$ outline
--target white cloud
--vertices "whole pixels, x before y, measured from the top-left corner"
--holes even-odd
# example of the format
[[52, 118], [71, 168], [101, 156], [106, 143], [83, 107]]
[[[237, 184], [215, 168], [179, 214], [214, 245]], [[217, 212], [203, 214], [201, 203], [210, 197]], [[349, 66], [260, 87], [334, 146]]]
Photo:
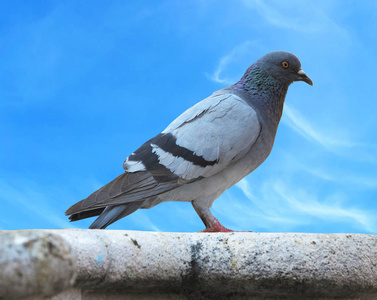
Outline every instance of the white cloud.
[[346, 170], [344, 170], [340, 173], [333, 170], [328, 170], [317, 166], [313, 167], [313, 166], [308, 167], [308, 166], [301, 165], [302, 169], [303, 169], [307, 172], [327, 181], [330, 181], [343, 184], [350, 184], [354, 186], [357, 186], [370, 189], [374, 189], [377, 188], [377, 177], [369, 177], [364, 174], [351, 173]]
[[372, 162], [376, 162], [376, 158], [374, 154], [377, 150], [377, 145], [360, 142], [354, 142], [347, 138], [347, 132], [352, 130], [344, 125], [342, 131], [337, 130], [328, 127], [324, 130], [323, 126], [317, 125], [311, 122], [306, 118], [297, 110], [285, 103], [284, 106], [284, 115], [282, 119], [283, 122], [310, 142], [316, 143], [335, 154], [345, 157], [347, 157], [352, 160], [356, 160]]
[[[336, 194], [326, 197], [320, 202], [316, 196], [295, 188], [291, 187], [282, 181], [276, 180], [265, 182], [263, 187], [258, 186], [261, 190], [261, 194], [257, 197], [252, 196], [250, 184], [247, 179], [243, 179], [236, 185], [255, 206], [237, 203], [237, 199], [231, 199], [236, 203], [232, 209], [237, 209], [237, 212], [232, 214], [226, 209], [223, 211], [237, 224], [251, 223], [259, 227], [264, 228], [270, 231], [283, 230], [293, 230], [304, 225], [312, 225], [320, 221], [323, 222], [336, 222], [340, 224], [347, 223], [348, 226], [360, 228], [368, 232], [376, 232], [377, 228], [371, 212], [352, 207], [345, 206], [342, 202], [342, 196]], [[255, 198], [260, 198], [256, 202]]]
[[275, 26], [301, 32], [310, 33], [333, 32], [339, 37], [348, 38], [348, 33], [331, 19], [326, 13], [323, 4], [319, 10], [317, 3], [297, 0], [285, 1], [272, 0], [268, 1], [256, 0], [243, 0], [244, 5], [249, 8], [254, 9], [271, 24]]
[[307, 220], [303, 218], [293, 218], [279, 211], [263, 199], [261, 197], [261, 202], [265, 202], [265, 206], [262, 205], [256, 206], [246, 200], [242, 197], [238, 197], [234, 196], [233, 191], [225, 192], [218, 200], [216, 200], [212, 209], [213, 213], [225, 227], [234, 230], [254, 230], [258, 231], [262, 230], [274, 232], [275, 231], [288, 231], [293, 230], [299, 226], [307, 223]]
[[[258, 192], [258, 195], [254, 195], [253, 190], [248, 180], [245, 178], [236, 184], [236, 187], [239, 188], [250, 202], [246, 201], [243, 197], [236, 197], [233, 190], [228, 191], [221, 196], [222, 201], [215, 202], [214, 213], [222, 215], [220, 221], [224, 218], [233, 223], [232, 227], [229, 229], [238, 230], [242, 230], [261, 229], [269, 231], [286, 231], [293, 230], [302, 225], [307, 223], [307, 219], [303, 217], [299, 216], [292, 218], [290, 214], [281, 206], [279, 200], [274, 197], [270, 197], [267, 192], [269, 189], [264, 189], [260, 186], [254, 191]], [[261, 189], [265, 190], [265, 195], [259, 196]]]
[[[267, 52], [255, 41], [246, 41], [236, 46], [227, 54], [221, 58], [215, 70], [212, 74], [206, 74], [212, 81], [225, 85], [230, 85], [236, 83], [241, 77], [248, 67], [255, 61], [251, 59], [259, 56], [255, 54]], [[230, 76], [230, 72], [237, 73]], [[225, 72], [229, 74], [224, 75]]]
[[329, 149], [336, 147], [351, 147], [356, 145], [356, 144], [345, 139], [341, 139], [341, 140], [334, 136], [331, 136], [323, 131], [316, 128], [297, 110], [285, 103], [284, 108], [284, 113], [287, 118], [285, 118], [286, 124], [301, 135], [306, 139], [312, 142], [316, 142]]
[[236, 185], [239, 189], [240, 188], [243, 192], [249, 199], [253, 199], [254, 197], [252, 193], [250, 185], [246, 179], [244, 177], [243, 179], [239, 181]]
[[332, 221], [337, 220], [340, 222], [349, 222], [358, 223], [359, 226], [365, 230], [371, 232], [376, 232], [376, 228], [375, 223], [369, 212], [363, 211], [362, 210], [350, 207], [343, 207], [340, 199], [334, 197], [327, 199], [326, 203], [318, 201], [314, 196], [303, 191], [295, 191], [282, 183], [283, 182], [276, 182], [273, 187], [278, 196], [285, 200], [284, 205], [287, 205], [292, 211], [306, 214], [308, 217], [310, 216], [322, 219], [326, 221], [328, 220]]

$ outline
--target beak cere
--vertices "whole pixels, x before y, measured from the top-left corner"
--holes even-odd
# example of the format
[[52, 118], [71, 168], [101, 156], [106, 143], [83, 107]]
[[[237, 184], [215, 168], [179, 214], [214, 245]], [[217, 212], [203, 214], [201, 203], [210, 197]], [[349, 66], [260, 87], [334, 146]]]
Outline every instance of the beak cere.
[[306, 74], [303, 70], [299, 70], [297, 73], [297, 75], [299, 75], [296, 81], [303, 81], [307, 83], [312, 86], [313, 86], [313, 82], [312, 81]]

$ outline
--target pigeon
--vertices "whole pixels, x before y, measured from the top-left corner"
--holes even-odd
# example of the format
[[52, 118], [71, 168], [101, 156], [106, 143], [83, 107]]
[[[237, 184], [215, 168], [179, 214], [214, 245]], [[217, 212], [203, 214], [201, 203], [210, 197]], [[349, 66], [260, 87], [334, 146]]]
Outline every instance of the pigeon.
[[274, 51], [263, 56], [248, 68], [242, 78], [233, 85], [219, 90], [187, 110], [177, 118], [162, 132], [146, 142], [132, 154], [125, 159], [123, 166], [125, 172], [89, 196], [70, 207], [66, 212], [72, 222], [90, 217], [98, 216], [89, 229], [104, 229], [111, 224], [139, 209], [146, 209], [166, 201], [189, 201], [207, 228], [201, 232], [228, 232], [233, 231], [223, 226], [213, 215], [210, 210], [213, 202], [224, 192], [258, 167], [269, 155], [273, 146], [285, 99], [289, 85], [297, 80], [313, 85], [312, 81], [301, 68], [301, 63], [294, 54], [283, 51]]

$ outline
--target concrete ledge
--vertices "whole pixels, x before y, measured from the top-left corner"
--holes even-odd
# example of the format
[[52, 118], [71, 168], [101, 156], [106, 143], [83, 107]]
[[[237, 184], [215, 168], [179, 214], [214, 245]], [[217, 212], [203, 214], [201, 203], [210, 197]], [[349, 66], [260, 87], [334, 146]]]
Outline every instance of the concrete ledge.
[[64, 291], [51, 299], [119, 299], [127, 295], [131, 299], [210, 299], [214, 298], [255, 299], [350, 299], [354, 298], [369, 299], [377, 299], [377, 236], [354, 234], [327, 234], [223, 233], [169, 233], [101, 230], [80, 230], [67, 229], [57, 230], [0, 231], [0, 269], [7, 271], [0, 274], [0, 299], [18, 299], [28, 296], [49, 296]]
[[0, 299], [23, 299], [28, 296], [52, 296], [71, 287], [75, 281], [75, 261], [76, 255], [72, 254], [71, 248], [68, 243], [59, 236], [48, 232], [34, 231], [0, 231]]

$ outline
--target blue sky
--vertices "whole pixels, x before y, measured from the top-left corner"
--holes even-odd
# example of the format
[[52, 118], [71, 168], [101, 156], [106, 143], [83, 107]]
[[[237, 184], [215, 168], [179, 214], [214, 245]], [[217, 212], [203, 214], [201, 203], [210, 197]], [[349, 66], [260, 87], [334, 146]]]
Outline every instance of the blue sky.
[[[314, 80], [313, 88], [301, 82], [293, 84], [289, 89], [282, 119], [271, 155], [260, 167], [215, 201], [212, 210], [224, 226], [236, 230], [250, 230], [262, 232], [338, 232], [377, 233], [377, 137], [375, 75], [377, 64], [377, 4], [372, 1], [212, 1], [208, 0], [178, 1], [139, 1], [3, 1], [0, 13], [0, 204], [0, 229], [88, 227], [94, 219], [70, 223], [64, 215], [65, 209], [122, 173], [122, 161], [144, 142], [160, 132], [176, 117], [186, 109], [222, 87], [235, 83], [253, 62], [268, 52], [276, 50], [290, 51], [300, 58], [303, 70]], [[189, 203], [164, 203], [148, 210], [141, 210], [111, 225], [109, 229], [172, 231], [198, 231], [205, 228]]]

